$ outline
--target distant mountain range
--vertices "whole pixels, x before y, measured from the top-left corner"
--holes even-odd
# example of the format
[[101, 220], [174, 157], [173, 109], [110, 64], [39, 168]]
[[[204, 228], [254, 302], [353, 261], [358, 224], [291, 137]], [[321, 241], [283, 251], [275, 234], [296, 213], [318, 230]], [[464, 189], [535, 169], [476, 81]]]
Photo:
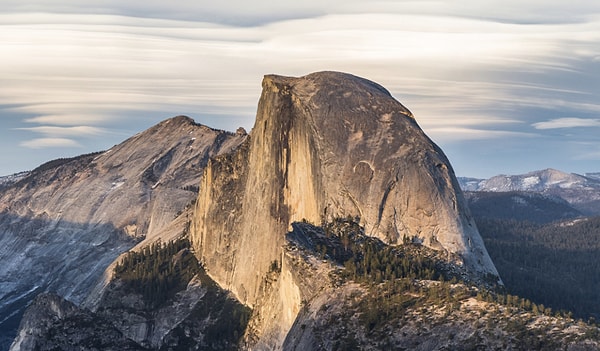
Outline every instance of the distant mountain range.
[[553, 310], [566, 310], [572, 312], [577, 318], [598, 320], [600, 316], [600, 298], [597, 293], [600, 288], [600, 205], [600, 173], [574, 174], [551, 169], [546, 169], [519, 175], [500, 175], [488, 179], [458, 178], [471, 212], [487, 248], [510, 294], [516, 295], [542, 303]]
[[572, 173], [568, 173], [553, 169], [547, 169], [530, 172], [520, 175], [499, 175], [486, 179], [462, 177], [458, 177], [459, 183], [464, 192], [533, 192], [545, 195], [555, 199], [557, 197], [564, 200], [574, 208], [585, 215], [600, 215], [600, 172], [592, 173], [587, 173], [583, 175]]

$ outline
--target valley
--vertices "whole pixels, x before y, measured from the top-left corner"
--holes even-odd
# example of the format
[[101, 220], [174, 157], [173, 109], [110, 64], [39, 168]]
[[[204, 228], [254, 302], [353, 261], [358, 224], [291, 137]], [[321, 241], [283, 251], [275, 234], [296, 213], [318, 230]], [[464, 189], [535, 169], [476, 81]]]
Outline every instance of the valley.
[[597, 247], [600, 237], [600, 218], [595, 206], [600, 190], [600, 184], [593, 174], [579, 175], [566, 173], [555, 170], [541, 170], [522, 175], [493, 177], [488, 180], [478, 180], [459, 178], [464, 189], [469, 190], [465, 194], [487, 248], [509, 292], [539, 302], [555, 310], [567, 311], [577, 318], [594, 321], [600, 318], [599, 302], [597, 296], [600, 280], [600, 252]]

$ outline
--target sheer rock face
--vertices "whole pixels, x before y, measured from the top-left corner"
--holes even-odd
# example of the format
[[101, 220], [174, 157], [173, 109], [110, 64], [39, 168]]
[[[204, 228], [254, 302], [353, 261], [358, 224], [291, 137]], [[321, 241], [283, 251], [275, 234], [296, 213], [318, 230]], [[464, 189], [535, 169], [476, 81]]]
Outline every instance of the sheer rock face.
[[[249, 139], [233, 154], [211, 160], [204, 171], [192, 232], [193, 245], [212, 277], [224, 287], [233, 291], [241, 301], [252, 306], [265, 297], [265, 278], [273, 262], [281, 261], [284, 236], [293, 222], [304, 219], [316, 223], [335, 217], [358, 216], [369, 234], [392, 244], [399, 243], [405, 238], [421, 241], [424, 245], [457, 254], [473, 274], [497, 273], [466, 206], [451, 167], [443, 153], [421, 130], [410, 112], [379, 85], [355, 76], [333, 72], [321, 72], [298, 78], [275, 76], [265, 76], [255, 124]], [[280, 287], [281, 291], [294, 291], [293, 287]]]

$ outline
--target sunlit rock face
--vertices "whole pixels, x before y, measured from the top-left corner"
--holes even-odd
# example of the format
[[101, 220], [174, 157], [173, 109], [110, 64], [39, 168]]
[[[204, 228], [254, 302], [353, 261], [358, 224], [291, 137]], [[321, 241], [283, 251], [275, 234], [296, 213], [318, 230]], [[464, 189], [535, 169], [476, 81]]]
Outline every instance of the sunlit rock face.
[[[408, 239], [458, 256], [462, 264], [475, 275], [497, 274], [464, 201], [452, 169], [444, 154], [421, 130], [410, 111], [397, 101], [380, 85], [352, 75], [334, 72], [320, 72], [297, 78], [270, 75], [265, 76], [255, 124], [250, 137], [236, 152], [212, 159], [206, 167], [201, 183], [192, 229], [192, 238], [196, 253], [214, 279], [235, 294], [243, 302], [255, 307], [275, 293], [266, 289], [270, 267], [281, 260], [285, 234], [295, 221], [305, 220], [315, 223], [338, 217], [359, 217], [368, 234], [394, 245]], [[298, 311], [299, 301], [293, 279], [278, 280], [279, 295], [281, 299], [281, 311]], [[272, 314], [275, 321], [258, 326], [259, 332], [275, 335], [272, 325], [277, 324], [280, 329], [290, 328], [289, 319], [283, 320], [284, 313], [264, 312], [263, 319]], [[281, 274], [286, 275], [284, 264]]]
[[196, 199], [199, 179], [208, 159], [238, 146], [247, 136], [212, 129], [195, 123], [191, 118], [180, 116], [165, 121], [104, 152], [51, 162], [36, 169], [12, 184], [6, 185], [0, 190], [0, 315], [7, 318], [0, 320], [0, 338], [15, 332], [24, 307], [40, 292], [52, 291], [78, 304], [89, 298], [90, 291], [99, 283], [106, 268], [122, 253], [143, 239], [150, 240], [160, 237], [165, 241], [183, 231], [186, 220], [174, 221]]

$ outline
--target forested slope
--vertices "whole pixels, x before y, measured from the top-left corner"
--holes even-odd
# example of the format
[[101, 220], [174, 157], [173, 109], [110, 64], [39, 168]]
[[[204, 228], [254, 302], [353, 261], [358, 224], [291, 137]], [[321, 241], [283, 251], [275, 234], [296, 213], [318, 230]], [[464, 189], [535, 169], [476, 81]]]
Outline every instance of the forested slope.
[[595, 217], [548, 224], [537, 224], [531, 222], [478, 217], [476, 221], [487, 248], [509, 292], [538, 302], [555, 310], [565, 310], [572, 311], [575, 317], [586, 319], [600, 317], [600, 240], [600, 217]]

